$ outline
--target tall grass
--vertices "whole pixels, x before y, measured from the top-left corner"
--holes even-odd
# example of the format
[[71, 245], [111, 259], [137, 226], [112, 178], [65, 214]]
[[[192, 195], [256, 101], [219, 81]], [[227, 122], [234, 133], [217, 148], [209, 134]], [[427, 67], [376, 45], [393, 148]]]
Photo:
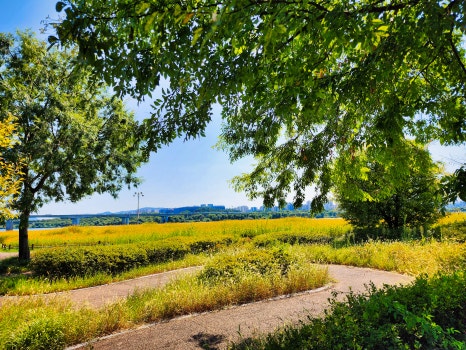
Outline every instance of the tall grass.
[[380, 242], [376, 241], [358, 245], [339, 248], [335, 248], [329, 245], [295, 246], [293, 248], [294, 254], [304, 254], [307, 260], [315, 263], [334, 264], [339, 264], [362, 267], [368, 267], [382, 270], [393, 271], [414, 276], [425, 274], [432, 276], [438, 272], [449, 272], [466, 267], [466, 245], [448, 241], [444, 242], [431, 241], [423, 242], [419, 241], [403, 242]]
[[[87, 244], [94, 242], [113, 244], [142, 243], [156, 241], [170, 242], [219, 241], [227, 239], [236, 244], [224, 247], [219, 256], [206, 254], [190, 255], [178, 261], [144, 267], [111, 277], [101, 274], [91, 277], [60, 280], [53, 283], [20, 277], [3, 279], [16, 283], [17, 292], [21, 294], [49, 292], [110, 282], [175, 268], [196, 265], [206, 265], [206, 269], [198, 276], [185, 277], [160, 289], [139, 292], [127, 299], [110, 305], [100, 310], [85, 308], [76, 310], [68, 299], [60, 296], [52, 300], [38, 297], [4, 302], [0, 312], [0, 348], [15, 349], [27, 348], [38, 349], [42, 348], [53, 349], [77, 343], [146, 322], [157, 321], [193, 312], [200, 312], [317, 287], [328, 281], [326, 270], [311, 267], [309, 263], [330, 263], [369, 267], [400, 272], [416, 276], [424, 274], [433, 275], [437, 272], [452, 271], [466, 267], [466, 244], [453, 241], [372, 242], [360, 245], [337, 248], [335, 244], [309, 244], [325, 238], [340, 239], [352, 228], [342, 219], [315, 219], [289, 218], [272, 220], [231, 221], [204, 223], [163, 224], [146, 224], [134, 226], [92, 227], [72, 227], [54, 230], [31, 231], [31, 239], [36, 245]], [[6, 233], [2, 240], [17, 239], [16, 233]], [[444, 225], [457, 225], [447, 221], [439, 224]], [[243, 268], [255, 264], [254, 268]], [[455, 222], [465, 222], [457, 218]], [[267, 247], [261, 250], [257, 246]]]
[[129, 328], [141, 323], [157, 321], [191, 313], [207, 311], [224, 307], [263, 299], [279, 295], [315, 288], [327, 283], [328, 277], [326, 269], [308, 265], [304, 262], [294, 262], [286, 274], [277, 273], [259, 274], [252, 271], [242, 274], [241, 278], [226, 283], [207, 283], [205, 279], [197, 275], [184, 277], [170, 283], [163, 288], [137, 292], [127, 299], [107, 306], [101, 310], [94, 310], [87, 308], [76, 310], [66, 297], [58, 297], [50, 301], [37, 297], [24, 298], [17, 301], [7, 301], [2, 306], [0, 321], [0, 347], [10, 349], [25, 348], [33, 338], [36, 343], [28, 348], [36, 348], [59, 349], [66, 345], [78, 343], [122, 329]]

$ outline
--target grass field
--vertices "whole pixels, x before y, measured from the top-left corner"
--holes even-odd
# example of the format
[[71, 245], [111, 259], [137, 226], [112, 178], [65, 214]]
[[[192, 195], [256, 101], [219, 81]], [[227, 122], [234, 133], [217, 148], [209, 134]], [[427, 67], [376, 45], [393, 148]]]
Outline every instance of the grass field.
[[[456, 214], [441, 220], [438, 224], [445, 233], [441, 241], [428, 238], [403, 242], [367, 242], [363, 244], [352, 244], [348, 238], [352, 229], [343, 219], [311, 219], [297, 218], [197, 223], [160, 224], [102, 227], [72, 227], [61, 229], [31, 231], [31, 241], [38, 247], [50, 246], [54, 248], [35, 248], [31, 265], [20, 266], [12, 259], [1, 264], [0, 290], [4, 294], [35, 294], [107, 283], [176, 268], [198, 265], [205, 266], [199, 274], [176, 281], [159, 290], [136, 294], [125, 301], [108, 306], [103, 310], [75, 309], [66, 299], [57, 299], [52, 302], [26, 298], [18, 302], [5, 302], [0, 311], [0, 348], [15, 349], [38, 349], [45, 344], [48, 349], [58, 349], [124, 328], [188, 313], [211, 310], [228, 305], [263, 299], [276, 295], [315, 288], [327, 283], [329, 277], [324, 269], [315, 268], [315, 263], [333, 263], [389, 270], [427, 278], [464, 270], [466, 263], [466, 247], [464, 231], [466, 215]], [[91, 269], [88, 261], [77, 261], [90, 258], [98, 260], [97, 266], [125, 266], [127, 261], [131, 261], [131, 269], [100, 271]], [[46, 269], [42, 276], [33, 273], [42, 260], [42, 266], [58, 265], [53, 275]], [[14, 233], [6, 233], [0, 239], [8, 243], [17, 239]], [[85, 267], [83, 275], [71, 274], [77, 265]], [[65, 267], [68, 274], [59, 276]], [[33, 275], [23, 274], [32, 269]]]
[[[89, 226], [75, 226], [46, 230], [29, 230], [29, 243], [36, 247], [45, 246], [78, 245], [99, 244], [124, 244], [140, 242], [150, 242], [171, 239], [169, 238], [184, 239], [191, 237], [195, 237], [199, 239], [230, 238], [236, 240], [243, 238], [256, 236], [261, 234], [280, 233], [306, 234], [336, 236], [343, 235], [352, 228], [342, 219], [284, 218], [286, 219], [234, 220], [211, 222], [177, 223], [169, 223], [161, 224], [151, 223], [136, 225], [102, 226], [97, 227]], [[0, 234], [0, 241], [7, 245], [17, 245], [17, 231], [8, 231]]]

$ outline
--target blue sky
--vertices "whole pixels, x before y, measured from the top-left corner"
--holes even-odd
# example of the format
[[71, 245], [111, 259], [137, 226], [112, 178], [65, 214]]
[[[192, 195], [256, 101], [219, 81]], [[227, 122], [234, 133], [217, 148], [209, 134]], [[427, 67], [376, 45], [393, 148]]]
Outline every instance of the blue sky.
[[[230, 165], [227, 154], [213, 149], [212, 146], [216, 143], [221, 123], [218, 109], [214, 115], [214, 119], [207, 129], [205, 138], [184, 142], [178, 140], [153, 155], [149, 163], [141, 167], [138, 174], [144, 181], [137, 191], [143, 192], [144, 196], [140, 200], [140, 207], [175, 207], [189, 205], [197, 205], [210, 203], [232, 207], [241, 205], [260, 206], [261, 200], [250, 202], [243, 193], [236, 193], [229, 185], [229, 181], [233, 176], [250, 171], [253, 161], [250, 157]], [[17, 30], [31, 29], [44, 39], [53, 32], [45, 33], [41, 35], [40, 31], [43, 26], [41, 22], [49, 16], [53, 19], [59, 18], [54, 8], [57, 0], [0, 0], [0, 32], [13, 32]], [[137, 209], [137, 199], [134, 195], [136, 189], [128, 190], [124, 189], [117, 200], [108, 195], [95, 195], [76, 203], [63, 202], [46, 204], [38, 213], [44, 214], [69, 214], [92, 213]], [[446, 162], [448, 169], [454, 169], [458, 161], [465, 162], [464, 147], [443, 148], [436, 145], [431, 148], [434, 158]], [[139, 120], [148, 115], [148, 109], [147, 105], [138, 106], [135, 102], [128, 99], [127, 104], [128, 108], [134, 111]]]

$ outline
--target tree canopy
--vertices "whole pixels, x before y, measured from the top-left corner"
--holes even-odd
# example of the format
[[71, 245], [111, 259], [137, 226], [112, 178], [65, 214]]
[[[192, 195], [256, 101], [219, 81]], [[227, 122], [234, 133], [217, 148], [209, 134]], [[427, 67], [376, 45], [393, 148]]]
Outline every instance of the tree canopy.
[[[440, 180], [441, 168], [432, 160], [428, 151], [423, 147], [411, 142], [406, 142], [401, 145], [403, 150], [393, 149], [391, 160], [395, 162], [402, 162], [406, 171], [402, 174], [391, 174], [393, 167], [385, 162], [381, 162], [379, 157], [369, 148], [357, 153], [351, 161], [340, 159], [335, 164], [336, 169], [334, 173], [335, 193], [343, 217], [356, 227], [370, 230], [361, 232], [373, 234], [373, 238], [399, 238], [405, 227], [415, 227], [435, 222], [441, 214], [443, 201], [440, 190]], [[378, 233], [374, 229], [380, 227], [388, 228], [382, 236], [376, 237]]]
[[74, 55], [72, 51], [47, 50], [46, 43], [38, 40], [30, 33], [25, 32], [15, 37], [9, 34], [0, 34], [0, 122], [5, 122], [10, 114], [16, 118], [16, 137], [19, 141], [1, 153], [7, 163], [18, 165], [22, 174], [21, 190], [13, 198], [12, 206], [20, 215], [19, 240], [20, 246], [19, 259], [29, 259], [28, 236], [28, 220], [31, 213], [37, 211], [45, 202], [69, 200], [75, 202], [90, 194], [107, 192], [115, 196], [124, 185], [138, 184], [138, 180], [135, 176], [137, 168], [145, 158], [142, 154], [140, 142], [137, 137], [138, 126], [131, 113], [127, 112], [121, 100], [109, 95], [106, 88], [92, 79], [92, 72], [88, 69], [73, 70]]
[[210, 119], [212, 104], [221, 103], [224, 122], [220, 146], [228, 152], [232, 161], [248, 155], [256, 157], [257, 165], [251, 173], [240, 176], [234, 181], [236, 189], [247, 191], [251, 197], [264, 197], [264, 205], [285, 204], [287, 193], [294, 192], [294, 203], [298, 208], [303, 201], [305, 189], [314, 184], [318, 190], [313, 202], [314, 209], [321, 208], [331, 187], [331, 164], [337, 157], [350, 157], [357, 151], [370, 146], [386, 154], [386, 148], [398, 143], [408, 135], [423, 143], [439, 139], [444, 145], [465, 143], [466, 113], [465, 2], [461, 0], [360, 0], [277, 1], [233, 0], [219, 2], [208, 0], [191, 0], [171, 2], [151, 0], [63, 0], [56, 3], [57, 10], [65, 15], [62, 21], [52, 24], [58, 33], [48, 41], [65, 45], [78, 44], [81, 61], [94, 67], [94, 73], [113, 86], [117, 93], [143, 98], [152, 94], [165, 78], [170, 85], [161, 90], [162, 97], [155, 102], [152, 116], [145, 121], [149, 151], [182, 135], [188, 138], [201, 135]]

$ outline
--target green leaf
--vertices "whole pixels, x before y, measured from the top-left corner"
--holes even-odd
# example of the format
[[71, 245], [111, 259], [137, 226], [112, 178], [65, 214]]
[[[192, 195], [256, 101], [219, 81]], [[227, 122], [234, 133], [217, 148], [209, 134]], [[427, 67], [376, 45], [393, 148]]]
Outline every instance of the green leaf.
[[144, 14], [150, 7], [150, 3], [143, 2], [141, 3], [136, 4], [135, 9], [136, 14], [139, 15]]
[[57, 12], [61, 12], [62, 11], [65, 6], [66, 8], [66, 3], [61, 1], [58, 1], [55, 6], [55, 8]]
[[197, 28], [194, 32], [193, 39], [192, 37], [191, 45], [194, 46], [200, 37], [203, 31], [203, 29], [204, 28], [201, 27]]

